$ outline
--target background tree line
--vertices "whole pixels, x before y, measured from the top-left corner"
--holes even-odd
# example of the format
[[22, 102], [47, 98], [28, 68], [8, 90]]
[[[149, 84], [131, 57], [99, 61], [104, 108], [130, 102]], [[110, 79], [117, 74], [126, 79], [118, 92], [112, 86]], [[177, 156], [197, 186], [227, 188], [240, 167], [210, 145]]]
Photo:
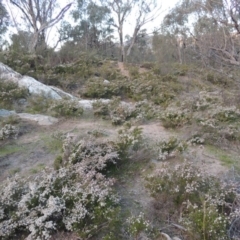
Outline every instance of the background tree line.
[[[240, 66], [240, 0], [181, 0], [166, 13], [161, 7], [155, 0], [109, 0], [103, 1], [85, 0], [74, 0], [62, 6], [59, 0], [11, 0], [4, 2], [0, 0], [0, 36], [2, 51], [8, 50], [41, 55], [57, 52], [62, 63], [76, 60], [81, 53], [95, 54], [103, 58], [108, 58], [136, 63], [149, 62], [189, 64], [193, 63], [213, 68], [234, 67]], [[160, 17], [164, 17], [152, 34], [146, 30], [146, 24]], [[49, 46], [48, 35], [53, 26], [58, 26], [57, 31], [58, 39], [51, 42]], [[132, 35], [126, 35], [126, 23], [130, 19], [132, 23]], [[16, 33], [10, 35], [10, 41], [6, 41], [7, 30], [14, 28]], [[21, 14], [16, 18], [16, 11]]]

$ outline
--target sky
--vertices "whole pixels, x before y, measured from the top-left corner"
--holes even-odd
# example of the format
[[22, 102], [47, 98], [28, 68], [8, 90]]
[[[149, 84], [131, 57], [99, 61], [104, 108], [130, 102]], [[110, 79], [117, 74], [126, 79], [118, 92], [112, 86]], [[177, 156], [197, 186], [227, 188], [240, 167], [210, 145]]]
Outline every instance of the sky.
[[[153, 21], [149, 22], [148, 24], [144, 25], [142, 29], [147, 29], [147, 33], [149, 33], [153, 32], [154, 28], [155, 28], [159, 27], [163, 18], [166, 14], [169, 9], [175, 6], [178, 1], [179, 3], [179, 0], [157, 0], [158, 4], [162, 6], [160, 12], [159, 17], [158, 17]], [[127, 19], [124, 26], [124, 36], [126, 35], [130, 35], [130, 37], [133, 33], [135, 21], [135, 17], [132, 17]], [[59, 24], [50, 29], [49, 28], [47, 41], [50, 46], [53, 44], [50, 44], [56, 42], [58, 38], [57, 35], [57, 28], [59, 28]], [[17, 20], [20, 16], [19, 12], [9, 3], [9, 0], [3, 0], [3, 2], [14, 17], [16, 19], [17, 23], [19, 26], [19, 28], [21, 28], [20, 21]], [[60, 7], [64, 7], [67, 3], [72, 2], [71, 0], [59, 0]], [[16, 28], [12, 28], [9, 32], [10, 34], [15, 33], [17, 32]], [[72, 8], [74, 7], [71, 7], [67, 14], [66, 14], [64, 19], [68, 21], [68, 15]], [[117, 40], [117, 32], [115, 36]]]

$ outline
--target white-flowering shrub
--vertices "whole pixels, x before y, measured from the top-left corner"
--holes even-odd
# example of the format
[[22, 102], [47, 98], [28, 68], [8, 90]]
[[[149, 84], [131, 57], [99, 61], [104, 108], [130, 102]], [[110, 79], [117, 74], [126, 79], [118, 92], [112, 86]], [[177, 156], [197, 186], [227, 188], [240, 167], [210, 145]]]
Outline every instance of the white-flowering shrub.
[[110, 119], [113, 125], [121, 125], [126, 121], [134, 117], [136, 117], [137, 114], [135, 106], [130, 104], [122, 103], [119, 98], [115, 98], [107, 103], [106, 103], [99, 101], [98, 101], [93, 104], [94, 114], [94, 115], [98, 116], [102, 116], [105, 119]]
[[50, 111], [52, 111], [53, 112], [55, 116], [59, 116], [72, 117], [74, 116], [77, 117], [82, 115], [84, 110], [83, 109], [80, 105], [78, 101], [72, 100], [65, 100], [64, 99], [60, 100], [54, 101], [50, 107]]
[[106, 168], [108, 164], [116, 164], [116, 163], [119, 158], [118, 152], [116, 147], [114, 146], [113, 142], [95, 142], [92, 140], [80, 140], [75, 146], [72, 152], [69, 157], [69, 162], [73, 164], [77, 164], [75, 163], [80, 162], [87, 168], [93, 168], [100, 171]]
[[218, 106], [220, 107], [215, 108], [213, 112], [212, 113], [212, 117], [217, 120], [221, 122], [233, 122], [239, 120], [240, 116], [240, 111], [236, 106], [226, 107]]
[[131, 215], [126, 221], [127, 225], [127, 231], [132, 238], [133, 236], [133, 239], [138, 239], [142, 232], [143, 233], [146, 235], [144, 236], [153, 237], [154, 233], [154, 230], [152, 225], [149, 220], [146, 220], [144, 213], [140, 212], [141, 213], [137, 216], [135, 216]]
[[189, 202], [187, 207], [189, 212], [181, 219], [181, 224], [185, 224], [184, 225], [192, 236], [198, 236], [202, 239], [211, 240], [228, 240], [229, 238], [227, 234], [227, 228], [229, 224], [229, 218], [221, 211], [219, 211], [218, 206], [215, 201], [211, 196], [205, 196], [205, 199], [202, 200], [202, 204], [198, 206], [198, 205], [194, 204], [194, 205]]
[[142, 100], [144, 101], [140, 101], [135, 104], [136, 119], [140, 121], [149, 120], [154, 118], [157, 117], [159, 110], [160, 107], [157, 106], [150, 102], [146, 100]]
[[88, 237], [95, 233], [103, 222], [111, 221], [112, 214], [115, 210], [115, 206], [119, 200], [113, 192], [111, 187], [114, 183], [113, 179], [108, 179], [93, 167], [80, 162], [71, 166], [59, 169], [59, 171], [55, 171], [51, 169], [45, 170], [41, 175], [34, 179], [28, 179], [17, 177], [4, 181], [0, 189], [0, 238], [5, 239], [12, 239], [12, 237], [21, 234], [31, 240], [39, 239], [40, 240], [49, 239], [52, 233], [59, 229], [78, 232], [81, 237]]
[[209, 108], [213, 107], [218, 103], [219, 105], [220, 99], [219, 95], [220, 96], [219, 92], [213, 92], [201, 91], [200, 93], [199, 91], [199, 96], [197, 100], [195, 101], [193, 105], [193, 109], [199, 111], [205, 110]]
[[180, 127], [188, 123], [189, 123], [190, 119], [191, 119], [190, 114], [188, 111], [189, 110], [184, 110], [172, 108], [169, 108], [162, 112], [160, 116], [160, 120], [162, 121], [164, 127], [169, 128], [173, 128]]
[[174, 137], [170, 137], [168, 140], [164, 140], [158, 143], [156, 147], [156, 148], [158, 155], [157, 159], [160, 160], [166, 160], [167, 158], [176, 156], [179, 153], [183, 152], [187, 147], [187, 143], [181, 141]]
[[137, 127], [133, 128], [132, 129], [130, 124], [126, 124], [122, 130], [121, 128], [118, 132], [118, 139], [116, 143], [116, 144], [118, 151], [120, 157], [124, 159], [125, 157], [126, 159], [128, 155], [131, 150], [137, 150], [141, 147], [143, 147], [142, 130], [142, 129]]
[[6, 124], [5, 126], [4, 124], [4, 127], [0, 129], [0, 140], [10, 139], [11, 138], [16, 139], [19, 133], [19, 129], [15, 126], [10, 124]]
[[131, 118], [136, 116], [135, 109], [136, 108], [125, 105], [119, 105], [119, 106], [113, 109], [110, 113], [110, 118], [112, 122], [113, 125], [119, 125], [123, 124], [123, 123]]
[[212, 144], [217, 144], [219, 143], [221, 145], [225, 143], [228, 144], [227, 141], [233, 141], [238, 140], [240, 139], [239, 130], [239, 126], [237, 125], [238, 121], [237, 121], [240, 117], [240, 111], [235, 107], [223, 107], [219, 106], [214, 109], [213, 109], [205, 116], [198, 119], [198, 122], [201, 127], [201, 134], [205, 140]]
[[189, 141], [188, 139], [188, 143], [194, 146], [195, 145], [203, 145], [205, 141], [203, 137], [202, 139], [202, 137], [198, 135], [194, 135]]
[[20, 99], [26, 99], [29, 95], [28, 89], [27, 88], [19, 87], [18, 84], [10, 81], [5, 81], [2, 79], [1, 78], [0, 85], [0, 108], [12, 108], [12, 105]]
[[182, 164], [176, 165], [175, 168], [168, 164], [163, 165], [161, 169], [157, 170], [154, 174], [147, 177], [147, 187], [160, 206], [165, 202], [172, 203], [173, 209], [168, 210], [172, 212], [179, 212], [179, 222], [187, 228], [189, 235], [192, 239], [218, 240], [220, 239], [225, 240], [229, 239], [227, 235], [227, 228], [230, 222], [228, 216], [231, 211], [236, 211], [231, 207], [237, 196], [234, 185], [225, 183], [214, 177], [208, 176], [189, 163], [185, 162]]

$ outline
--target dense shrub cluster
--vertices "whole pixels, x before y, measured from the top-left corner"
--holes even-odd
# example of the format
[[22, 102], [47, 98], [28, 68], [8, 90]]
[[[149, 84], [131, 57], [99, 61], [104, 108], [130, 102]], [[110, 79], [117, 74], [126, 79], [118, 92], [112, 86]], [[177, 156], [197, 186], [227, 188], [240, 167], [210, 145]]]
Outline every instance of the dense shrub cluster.
[[55, 116], [59, 116], [72, 117], [74, 116], [77, 117], [82, 115], [84, 110], [83, 109], [78, 102], [79, 101], [70, 100], [66, 100], [62, 99], [64, 100], [59, 100], [55, 101], [50, 105], [49, 110], [50, 111], [52, 111]]
[[129, 104], [125, 103], [122, 103], [119, 98], [114, 98], [114, 99], [110, 101], [107, 103], [105, 103], [101, 101], [97, 101], [93, 104], [94, 114], [96, 116], [101, 116], [105, 119], [110, 119], [113, 125], [121, 125], [126, 121], [137, 116], [137, 111], [134, 105]]
[[25, 99], [27, 98], [29, 94], [27, 89], [18, 87], [19, 86], [15, 83], [11, 82], [7, 82], [0, 80], [0, 107], [3, 108], [12, 108], [14, 103], [21, 99]]
[[157, 159], [160, 160], [166, 160], [167, 158], [174, 157], [185, 150], [187, 147], [187, 143], [179, 140], [175, 137], [171, 137], [167, 140], [163, 140], [158, 143], [156, 149], [157, 147], [157, 152], [158, 154]]
[[[27, 239], [49, 239], [51, 235], [58, 230], [76, 231], [81, 237], [88, 238], [98, 231], [102, 223], [106, 223], [111, 222], [118, 200], [111, 187], [114, 183], [113, 179], [106, 178], [100, 171], [103, 171], [109, 158], [101, 155], [101, 159], [86, 153], [75, 152], [71, 155], [71, 159], [77, 159], [74, 165], [71, 164], [56, 171], [51, 169], [47, 169], [38, 177], [29, 181], [29, 179], [16, 177], [5, 181], [0, 189], [0, 236], [5, 239], [14, 239], [15, 237], [28, 236]], [[83, 158], [81, 161], [77, 153], [81, 154]], [[98, 152], [93, 145], [94, 152]], [[114, 159], [118, 155], [114, 154]]]
[[15, 126], [10, 124], [7, 124], [3, 126], [0, 130], [0, 140], [10, 139], [11, 138], [16, 139], [19, 133], [19, 129]]
[[168, 108], [170, 109], [167, 109], [160, 114], [160, 118], [162, 122], [164, 127], [169, 128], [175, 128], [180, 127], [184, 125], [185, 125], [190, 122], [191, 118], [190, 114], [188, 110], [184, 110], [172, 108]]
[[[235, 212], [238, 216], [238, 210], [239, 206], [232, 208], [231, 205], [238, 197], [234, 185], [227, 184], [214, 177], [208, 176], [200, 171], [198, 168], [189, 163], [185, 162], [185, 163], [173, 167], [168, 164], [166, 164], [154, 174], [147, 177], [147, 186], [159, 206], [168, 200], [168, 212], [179, 212], [176, 221], [187, 228], [187, 239], [202, 239], [209, 240], [230, 239], [227, 233], [227, 229], [232, 222], [230, 216]], [[157, 210], [161, 212], [161, 208]]]

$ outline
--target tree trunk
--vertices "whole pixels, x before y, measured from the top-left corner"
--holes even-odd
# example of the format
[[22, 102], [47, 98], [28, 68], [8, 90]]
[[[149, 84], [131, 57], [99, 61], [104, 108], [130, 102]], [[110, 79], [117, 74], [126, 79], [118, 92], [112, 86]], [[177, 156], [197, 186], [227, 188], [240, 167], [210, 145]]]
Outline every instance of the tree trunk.
[[133, 36], [131, 40], [130, 46], [128, 48], [126, 56], [129, 56], [131, 52], [133, 46], [134, 46], [136, 39], [138, 33], [140, 29], [140, 26], [136, 27], [135, 27]]
[[119, 29], [119, 34], [120, 42], [121, 56], [121, 62], [124, 62], [125, 60], [125, 52], [123, 38], [123, 33], [122, 26], [120, 26]]

